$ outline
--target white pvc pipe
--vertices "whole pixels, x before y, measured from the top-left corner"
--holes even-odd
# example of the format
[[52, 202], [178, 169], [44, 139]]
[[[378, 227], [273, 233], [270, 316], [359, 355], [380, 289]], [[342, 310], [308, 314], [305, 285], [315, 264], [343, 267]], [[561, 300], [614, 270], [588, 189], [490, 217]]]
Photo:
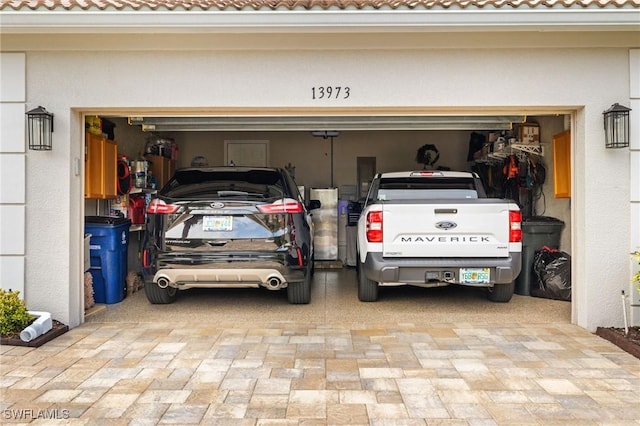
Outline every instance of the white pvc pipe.
[[622, 298], [623, 317], [624, 325], [625, 335], [627, 335], [629, 331], [628, 326], [627, 314], [626, 301], [626, 297], [625, 292], [623, 289], [621, 294]]
[[45, 333], [52, 329], [52, 321], [51, 314], [47, 312], [28, 311], [30, 315], [37, 317], [35, 321], [21, 332], [20, 335], [21, 341], [28, 342]]

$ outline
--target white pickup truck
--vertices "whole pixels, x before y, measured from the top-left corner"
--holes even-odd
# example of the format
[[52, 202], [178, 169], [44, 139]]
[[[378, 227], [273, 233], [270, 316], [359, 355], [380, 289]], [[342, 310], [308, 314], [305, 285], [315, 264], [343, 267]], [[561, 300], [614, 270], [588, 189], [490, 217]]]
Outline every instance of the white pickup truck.
[[379, 286], [407, 285], [425, 287], [435, 287], [453, 284], [488, 288], [488, 299], [497, 302], [510, 302], [514, 291], [514, 282], [521, 270], [522, 232], [521, 227], [522, 216], [518, 205], [511, 200], [487, 198], [478, 174], [467, 172], [438, 171], [409, 171], [378, 174], [373, 178], [358, 224], [357, 251], [358, 295], [360, 302], [377, 301]]

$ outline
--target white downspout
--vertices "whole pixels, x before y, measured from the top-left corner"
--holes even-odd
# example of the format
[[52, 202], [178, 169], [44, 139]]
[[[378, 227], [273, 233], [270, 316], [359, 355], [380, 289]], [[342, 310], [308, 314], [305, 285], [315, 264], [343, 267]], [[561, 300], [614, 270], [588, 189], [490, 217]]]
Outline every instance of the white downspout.
[[28, 311], [29, 314], [37, 317], [35, 321], [28, 327], [26, 327], [20, 334], [21, 341], [28, 342], [45, 333], [52, 329], [52, 321], [51, 314], [48, 312]]

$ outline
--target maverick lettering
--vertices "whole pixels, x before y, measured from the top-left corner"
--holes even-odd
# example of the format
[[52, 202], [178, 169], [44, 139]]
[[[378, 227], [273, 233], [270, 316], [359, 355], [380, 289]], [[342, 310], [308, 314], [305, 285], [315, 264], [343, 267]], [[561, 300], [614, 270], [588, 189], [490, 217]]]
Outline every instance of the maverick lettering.
[[423, 237], [417, 236], [419, 237], [400, 237], [401, 242], [406, 243], [455, 243], [489, 243], [490, 241], [489, 237], [483, 236], [427, 236]]

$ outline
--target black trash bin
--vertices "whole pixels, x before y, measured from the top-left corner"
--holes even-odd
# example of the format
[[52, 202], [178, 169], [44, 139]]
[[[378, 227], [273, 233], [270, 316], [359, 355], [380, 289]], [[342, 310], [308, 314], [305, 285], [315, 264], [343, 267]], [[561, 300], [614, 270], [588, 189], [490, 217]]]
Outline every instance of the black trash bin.
[[530, 295], [530, 290], [536, 279], [533, 268], [533, 264], [535, 259], [535, 252], [540, 250], [545, 246], [554, 249], [559, 249], [561, 232], [564, 225], [563, 221], [556, 218], [544, 216], [534, 216], [523, 219], [522, 226], [523, 233], [522, 242], [522, 269], [515, 283], [515, 293], [522, 295]]

